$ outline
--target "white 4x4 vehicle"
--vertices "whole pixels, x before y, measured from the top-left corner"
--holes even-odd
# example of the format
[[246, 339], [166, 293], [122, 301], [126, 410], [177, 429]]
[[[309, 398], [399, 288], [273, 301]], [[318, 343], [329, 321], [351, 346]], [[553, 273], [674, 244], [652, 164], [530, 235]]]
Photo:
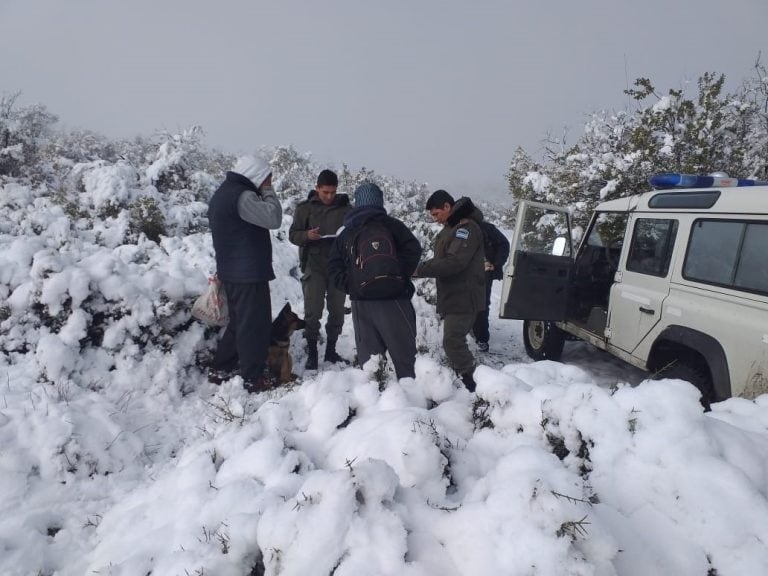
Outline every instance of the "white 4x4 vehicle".
[[572, 251], [570, 213], [564, 208], [521, 200], [513, 242], [513, 255], [505, 271], [500, 317], [524, 320], [524, 340], [527, 353], [534, 359], [559, 359], [566, 339], [583, 339], [635, 366], [661, 376], [689, 381], [701, 391], [703, 405], [733, 396], [752, 398], [768, 390], [768, 182], [709, 176], [662, 174], [649, 180], [657, 190], [602, 203], [596, 209], [577, 251]]

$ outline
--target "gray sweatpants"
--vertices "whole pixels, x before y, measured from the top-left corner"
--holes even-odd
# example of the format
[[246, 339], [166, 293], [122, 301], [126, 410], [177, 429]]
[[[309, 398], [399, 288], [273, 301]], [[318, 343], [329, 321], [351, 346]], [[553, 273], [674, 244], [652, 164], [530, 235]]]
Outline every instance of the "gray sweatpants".
[[415, 311], [410, 300], [352, 300], [352, 315], [358, 359], [358, 364], [363, 365], [372, 355], [389, 353], [398, 378], [415, 377], [416, 333], [416, 322]]

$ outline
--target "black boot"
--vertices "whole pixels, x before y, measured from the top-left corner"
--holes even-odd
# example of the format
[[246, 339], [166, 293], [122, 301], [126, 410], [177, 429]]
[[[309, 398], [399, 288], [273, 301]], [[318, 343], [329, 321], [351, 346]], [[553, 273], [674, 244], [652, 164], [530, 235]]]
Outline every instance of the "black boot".
[[307, 358], [305, 366], [305, 370], [318, 370], [318, 344], [316, 340], [307, 340]]
[[476, 384], [473, 377], [473, 373], [472, 371], [459, 375], [462, 381], [469, 392], [475, 392], [476, 388]]
[[232, 378], [237, 374], [237, 370], [223, 370], [219, 369], [209, 368], [207, 373], [208, 381], [214, 384], [219, 385], [223, 382]]
[[270, 390], [272, 386], [265, 378], [264, 376], [258, 376], [257, 378], [250, 380], [244, 381], [244, 388], [248, 393], [254, 394], [264, 392]]
[[326, 345], [324, 360], [333, 363], [343, 363], [348, 364], [349, 362], [344, 358], [339, 355], [336, 350], [336, 346], [337, 340], [328, 339]]

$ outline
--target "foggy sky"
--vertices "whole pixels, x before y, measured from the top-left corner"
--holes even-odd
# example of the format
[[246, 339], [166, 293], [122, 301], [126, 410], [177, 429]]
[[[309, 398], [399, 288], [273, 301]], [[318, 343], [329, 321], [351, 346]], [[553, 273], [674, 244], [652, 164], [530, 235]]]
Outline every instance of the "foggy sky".
[[630, 106], [622, 91], [638, 76], [649, 77], [659, 89], [679, 88], [707, 71], [726, 73], [730, 89], [749, 76], [759, 51], [768, 60], [768, 0], [517, 0], [327, 0], [221, 0], [0, 0], [0, 92], [22, 91], [21, 103], [42, 102], [68, 127], [88, 128], [113, 137], [182, 129], [198, 123], [205, 129], [208, 144], [230, 152], [249, 152], [262, 145], [291, 144], [322, 162], [372, 168], [378, 172], [420, 181], [460, 194], [501, 194], [505, 189], [504, 175], [513, 152], [519, 145], [535, 155], [545, 135], [569, 132], [569, 142], [575, 142], [590, 111]]

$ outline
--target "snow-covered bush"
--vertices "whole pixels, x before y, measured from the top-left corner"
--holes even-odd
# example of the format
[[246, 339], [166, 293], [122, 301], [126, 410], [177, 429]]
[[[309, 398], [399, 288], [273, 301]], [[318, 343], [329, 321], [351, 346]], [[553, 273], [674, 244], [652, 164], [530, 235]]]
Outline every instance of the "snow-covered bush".
[[635, 104], [635, 109], [615, 112], [601, 111], [592, 114], [577, 142], [571, 146], [564, 138], [547, 140], [543, 160], [537, 163], [522, 149], [516, 150], [511, 160], [507, 177], [512, 197], [571, 206], [575, 222], [583, 226], [597, 202], [650, 190], [647, 179], [656, 172], [677, 172], [699, 174], [724, 171], [735, 177], [766, 179], [768, 174], [768, 73], [758, 57], [753, 78], [746, 80], [732, 95], [724, 92], [725, 76], [707, 72], [699, 78], [693, 95], [691, 88], [671, 89], [661, 94], [648, 78], [640, 78], [625, 92]]
[[[190, 319], [189, 307], [215, 266], [204, 202], [220, 180], [227, 163], [218, 154], [187, 146], [183, 136], [161, 149], [148, 139], [114, 143], [118, 158], [82, 157], [81, 152], [49, 158], [43, 181], [21, 175], [0, 182], [0, 541], [0, 574], [21, 575], [297, 574], [536, 575], [757, 574], [768, 563], [766, 518], [766, 404], [733, 399], [702, 415], [695, 388], [683, 382], [649, 382], [635, 388], [623, 384], [625, 374], [606, 364], [593, 375], [573, 365], [523, 362], [518, 324], [504, 321], [493, 326], [499, 353], [482, 358], [476, 395], [468, 394], [441, 360], [439, 324], [433, 307], [417, 296], [417, 377], [397, 382], [391, 369], [374, 358], [362, 368], [331, 366], [266, 394], [248, 395], [237, 376], [217, 387], [208, 382], [202, 366], [219, 333]], [[344, 193], [364, 179], [374, 179], [384, 190], [387, 209], [412, 229], [427, 249], [437, 229], [424, 211], [427, 189], [364, 170], [341, 169]], [[297, 249], [286, 240], [291, 217], [287, 209], [280, 229], [272, 233], [276, 278], [271, 284], [273, 313], [288, 301], [302, 311]], [[286, 207], [304, 197], [320, 169], [309, 156], [281, 148], [274, 152], [275, 183]], [[339, 350], [349, 358], [354, 350], [351, 322], [346, 321]], [[290, 346], [297, 365], [304, 362], [297, 334]], [[483, 205], [493, 221], [501, 212]]]
[[46, 164], [40, 162], [41, 158], [41, 150], [52, 130], [53, 125], [57, 122], [57, 117], [49, 112], [46, 107], [40, 104], [34, 104], [22, 106], [17, 103], [21, 92], [16, 92], [11, 94], [5, 93], [0, 94], [0, 179], [4, 176], [18, 176], [24, 174], [39, 180], [45, 173]]

